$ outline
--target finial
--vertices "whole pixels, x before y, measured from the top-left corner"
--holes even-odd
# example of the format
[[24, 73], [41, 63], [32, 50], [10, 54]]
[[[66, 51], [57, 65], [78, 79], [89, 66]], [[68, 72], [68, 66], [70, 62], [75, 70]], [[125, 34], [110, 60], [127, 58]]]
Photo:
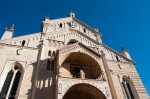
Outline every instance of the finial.
[[48, 14], [46, 17], [45, 15], [45, 21], [48, 20], [50, 20], [50, 18]]
[[70, 17], [75, 17], [75, 13], [71, 10], [69, 16]]
[[10, 30], [14, 30], [14, 24], [8, 29]]
[[13, 37], [14, 33], [14, 23], [11, 27], [10, 25], [10, 28], [5, 28], [4, 34], [3, 35], [1, 39], [2, 40], [9, 39]]
[[125, 51], [125, 49], [122, 44], [121, 47], [122, 51]]
[[98, 29], [95, 25], [93, 29], [98, 32]]
[[11, 27], [10, 25], [10, 28], [5, 28], [5, 30], [14, 30], [14, 23]]

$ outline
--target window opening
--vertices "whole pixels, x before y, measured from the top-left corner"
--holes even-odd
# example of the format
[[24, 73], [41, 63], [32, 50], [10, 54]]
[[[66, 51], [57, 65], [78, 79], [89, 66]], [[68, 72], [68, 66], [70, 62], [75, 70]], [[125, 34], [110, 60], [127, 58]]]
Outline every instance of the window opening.
[[129, 84], [126, 80], [123, 79], [122, 86], [123, 84], [123, 90], [124, 88], [127, 99], [134, 99], [134, 98], [131, 88]]
[[62, 28], [62, 23], [59, 24], [60, 28]]
[[[21, 73], [18, 67], [16, 66], [14, 66], [14, 69], [10, 71], [9, 71], [7, 75], [4, 83], [2, 89], [0, 97], [0, 99], [5, 99], [5, 97], [7, 97], [7, 99], [15, 99], [16, 94], [19, 83], [21, 77]], [[7, 96], [5, 95], [9, 95]]]
[[86, 33], [86, 29], [85, 28], [83, 29], [84, 33]]
[[118, 61], [120, 61], [119, 57], [116, 55], [117, 62]]
[[22, 46], [24, 46], [26, 41], [24, 39], [22, 42]]
[[0, 99], [4, 99], [6, 96], [11, 82], [13, 74], [12, 70], [10, 71], [9, 71], [7, 75], [3, 86], [0, 94]]

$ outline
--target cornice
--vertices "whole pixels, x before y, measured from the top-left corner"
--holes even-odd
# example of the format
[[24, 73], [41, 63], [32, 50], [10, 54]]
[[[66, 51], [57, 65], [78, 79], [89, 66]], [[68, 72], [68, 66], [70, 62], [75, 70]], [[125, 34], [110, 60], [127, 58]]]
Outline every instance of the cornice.
[[28, 39], [32, 37], [34, 37], [41, 36], [41, 32], [37, 32], [39, 33], [35, 33], [21, 36], [10, 38], [12, 39], [0, 40], [0, 43], [3, 43], [9, 41], [7, 42], [15, 41], [19, 40]]
[[134, 64], [135, 66], [135, 62], [129, 59], [118, 52], [104, 44], [102, 44], [104, 48], [105, 48], [113, 52], [119, 56]]
[[96, 31], [92, 28], [78, 19], [73, 17], [66, 17], [64, 18], [55, 19], [44, 21], [42, 22], [45, 23], [49, 23], [54, 24], [55, 23], [56, 24], [64, 21], [68, 22], [66, 21], [74, 21], [78, 23], [84, 27], [88, 29], [92, 32], [96, 34], [99, 34], [101, 37], [102, 35], [100, 32]]
[[92, 28], [78, 19], [73, 17], [73, 20], [79, 23], [90, 30], [91, 31], [96, 34], [99, 34], [101, 36], [103, 35], [101, 33], [96, 31]]
[[36, 48], [24, 46], [13, 45], [4, 43], [0, 43], [0, 46], [5, 46], [18, 48], [27, 49], [35, 50], [39, 50], [39, 48]]

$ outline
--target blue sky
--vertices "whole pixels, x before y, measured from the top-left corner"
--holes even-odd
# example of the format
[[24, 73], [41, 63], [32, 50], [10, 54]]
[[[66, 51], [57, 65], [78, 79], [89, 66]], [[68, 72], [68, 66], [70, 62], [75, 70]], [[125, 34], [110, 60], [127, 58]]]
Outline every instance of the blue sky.
[[13, 24], [15, 24], [15, 36], [24, 35], [39, 32], [41, 29], [41, 23], [44, 18], [44, 16], [48, 15], [53, 19], [65, 17], [67, 17], [69, 12], [72, 10], [76, 13], [76, 17], [92, 27], [96, 26], [100, 31], [103, 34], [102, 39], [104, 44], [108, 45], [116, 50], [120, 52], [121, 50], [119, 45], [123, 44], [125, 48], [129, 50], [132, 58], [136, 63], [136, 67], [139, 74], [148, 93], [150, 94], [150, 68], [149, 63], [150, 51], [149, 53], [150, 46], [149, 41], [150, 43], [150, 1], [148, 0], [1, 0], [0, 3], [0, 38], [4, 32], [4, 28], [9, 27]]

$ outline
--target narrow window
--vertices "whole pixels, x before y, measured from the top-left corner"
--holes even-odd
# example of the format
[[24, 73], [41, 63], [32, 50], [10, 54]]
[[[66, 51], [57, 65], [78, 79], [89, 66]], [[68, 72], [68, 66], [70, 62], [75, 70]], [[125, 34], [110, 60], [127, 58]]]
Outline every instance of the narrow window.
[[48, 60], [47, 63], [47, 70], [50, 70], [50, 60]]
[[48, 56], [51, 56], [51, 51], [49, 49], [48, 54]]
[[21, 75], [20, 71], [18, 71], [15, 76], [15, 78], [10, 92], [9, 99], [15, 99], [15, 97], [17, 89]]
[[134, 98], [130, 85], [127, 83], [126, 83], [129, 93], [131, 97], [131, 99], [135, 99]]
[[10, 84], [10, 83], [12, 79], [13, 73], [11, 69], [10, 73], [9, 71], [6, 77], [5, 81], [0, 94], [0, 99], [5, 99], [5, 97], [7, 94]]
[[[5, 99], [5, 97], [7, 97], [7, 99], [15, 99], [16, 94], [19, 83], [21, 77], [21, 73], [18, 67], [16, 66], [13, 68], [14, 69], [9, 72], [8, 73], [6, 79], [2, 88], [1, 95], [0, 94], [0, 99]], [[9, 95], [7, 96], [5, 95]]]
[[118, 61], [120, 61], [119, 57], [116, 55], [117, 62]]
[[62, 23], [59, 24], [60, 28], [62, 28]]
[[124, 82], [123, 83], [122, 81], [123, 89], [125, 93], [126, 98], [129, 99], [128, 92], [126, 86]]
[[22, 42], [22, 46], [24, 46], [26, 41], [24, 39]]
[[84, 33], [86, 33], [86, 29], [85, 28], [83, 29]]
[[125, 94], [127, 95], [124, 95], [128, 98], [126, 99], [134, 99], [134, 98], [131, 88], [129, 84], [126, 80], [123, 79], [122, 86], [123, 84], [123, 89], [125, 90]]

